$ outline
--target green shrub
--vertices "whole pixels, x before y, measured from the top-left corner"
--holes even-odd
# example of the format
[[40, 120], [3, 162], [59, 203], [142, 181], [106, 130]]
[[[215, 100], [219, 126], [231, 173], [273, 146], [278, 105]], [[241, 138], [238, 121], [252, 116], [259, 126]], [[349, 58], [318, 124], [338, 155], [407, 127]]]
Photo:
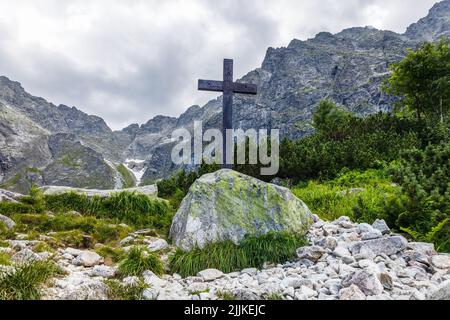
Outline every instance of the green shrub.
[[53, 262], [41, 261], [15, 267], [14, 270], [6, 271], [0, 271], [0, 300], [37, 300], [41, 298], [40, 286], [50, 279], [53, 276], [61, 272]]
[[137, 246], [132, 248], [124, 260], [119, 263], [119, 272], [121, 276], [140, 276], [144, 271], [149, 270], [159, 275], [164, 273], [164, 268], [162, 263], [157, 255], [142, 248]]
[[200, 271], [210, 268], [218, 269], [228, 273], [251, 267], [260, 268], [266, 263], [278, 263], [287, 261], [295, 257], [297, 249], [306, 243], [304, 238], [285, 233], [271, 233], [260, 237], [246, 237], [239, 246], [229, 241], [211, 244], [202, 249], [195, 249], [189, 252], [178, 250], [170, 259], [170, 267], [172, 272], [185, 276], [195, 275]]
[[145, 282], [140, 279], [138, 283], [130, 285], [123, 285], [120, 281], [116, 280], [108, 280], [104, 282], [108, 285], [109, 289], [108, 295], [111, 300], [125, 300], [129, 301], [134, 300], [142, 300], [143, 291], [148, 287]]
[[415, 149], [404, 152], [402, 160], [398, 166], [392, 169], [395, 181], [401, 185], [405, 197], [402, 202], [404, 209], [402, 213], [398, 215], [396, 222], [397, 226], [406, 230], [417, 239], [427, 239], [432, 240], [440, 250], [450, 252], [450, 229], [449, 225], [450, 213], [450, 143], [449, 141], [434, 145], [429, 145], [425, 150]]
[[41, 189], [35, 185], [32, 185], [28, 196], [25, 196], [21, 198], [21, 202], [32, 206], [35, 212], [41, 213], [44, 212], [45, 208], [45, 204], [44, 197], [43, 193]]
[[311, 211], [318, 215], [325, 220], [334, 220], [342, 216], [349, 216], [353, 221], [372, 223], [377, 219], [385, 219], [391, 227], [394, 227], [396, 218], [399, 208], [393, 215], [387, 209], [389, 203], [393, 209], [392, 201], [397, 200], [401, 198], [401, 188], [392, 184], [385, 176], [383, 171], [371, 170], [367, 172], [352, 171], [343, 174], [334, 180], [323, 182], [311, 181], [307, 183], [300, 184], [292, 189], [293, 193], [307, 204]]

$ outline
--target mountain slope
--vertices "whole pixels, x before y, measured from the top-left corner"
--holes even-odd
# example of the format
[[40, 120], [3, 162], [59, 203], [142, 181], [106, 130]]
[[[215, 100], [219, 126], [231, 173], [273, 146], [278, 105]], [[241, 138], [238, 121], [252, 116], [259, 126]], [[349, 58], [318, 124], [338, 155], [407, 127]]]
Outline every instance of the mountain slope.
[[[192, 106], [178, 118], [159, 116], [142, 125], [133, 124], [120, 131], [112, 131], [100, 117], [88, 115], [74, 107], [58, 106], [27, 93], [19, 83], [0, 76], [0, 186], [21, 191], [32, 182], [39, 184], [58, 184], [80, 187], [114, 188], [121, 185], [119, 172], [114, 168], [121, 163], [129, 164], [129, 168], [139, 172], [139, 181], [144, 168], [143, 180], [152, 180], [166, 176], [178, 168], [171, 161], [170, 156], [174, 143], [170, 135], [177, 128], [193, 129], [194, 120], [202, 121], [206, 128], [221, 128], [222, 97], [212, 100], [202, 107]], [[296, 139], [312, 133], [311, 117], [315, 107], [321, 99], [330, 98], [349, 110], [362, 116], [391, 109], [394, 99], [381, 93], [380, 85], [388, 75], [388, 66], [404, 57], [408, 48], [414, 48], [424, 41], [435, 41], [442, 36], [450, 36], [450, 0], [445, 0], [433, 6], [428, 15], [410, 26], [404, 34], [367, 27], [348, 28], [336, 34], [323, 32], [305, 41], [295, 39], [286, 47], [268, 49], [261, 67], [250, 72], [240, 80], [257, 84], [259, 89], [258, 96], [236, 95], [234, 101], [234, 128], [255, 128], [280, 129], [282, 137]]]

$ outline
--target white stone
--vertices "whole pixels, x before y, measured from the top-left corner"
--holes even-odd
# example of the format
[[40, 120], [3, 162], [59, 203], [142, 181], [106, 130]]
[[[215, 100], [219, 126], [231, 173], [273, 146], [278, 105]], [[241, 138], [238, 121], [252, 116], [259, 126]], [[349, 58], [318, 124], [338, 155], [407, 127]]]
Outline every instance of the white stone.
[[170, 246], [169, 245], [166, 240], [157, 238], [150, 238], [152, 239], [147, 239], [144, 241], [147, 245], [147, 248], [150, 250], [148, 251], [154, 252], [166, 249]]
[[39, 261], [43, 260], [40, 256], [29, 249], [23, 249], [12, 256], [11, 261], [18, 264], [22, 264], [31, 262], [35, 261]]
[[92, 267], [99, 264], [103, 262], [103, 258], [95, 252], [91, 251], [84, 251], [76, 257], [72, 262], [74, 265], [88, 267]]
[[148, 270], [146, 271], [144, 271], [142, 275], [145, 283], [150, 286], [155, 287], [164, 287], [167, 285], [167, 281], [162, 279], [152, 272], [153, 271]]
[[431, 257], [431, 264], [435, 267], [439, 269], [450, 269], [450, 256], [444, 255], [435, 255]]
[[115, 267], [106, 266], [102, 265], [98, 265], [94, 266], [91, 272], [91, 275], [105, 278], [112, 278], [116, 276], [117, 272], [117, 268]]
[[222, 271], [215, 269], [205, 269], [207, 270], [200, 271], [197, 275], [197, 276], [202, 278], [205, 281], [213, 281], [220, 278], [224, 275]]
[[342, 289], [339, 294], [339, 299], [342, 300], [366, 300], [366, 297], [364, 293], [360, 290], [358, 286], [354, 285], [351, 285], [350, 287]]

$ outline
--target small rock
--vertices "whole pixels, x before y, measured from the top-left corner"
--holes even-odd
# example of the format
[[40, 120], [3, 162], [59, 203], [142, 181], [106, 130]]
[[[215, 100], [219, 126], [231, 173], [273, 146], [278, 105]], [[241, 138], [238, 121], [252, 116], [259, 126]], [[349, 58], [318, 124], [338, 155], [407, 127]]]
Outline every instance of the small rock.
[[244, 269], [240, 272], [243, 274], [247, 274], [251, 276], [253, 276], [257, 274], [258, 270], [255, 268], [246, 268], [248, 269]]
[[333, 250], [338, 246], [338, 242], [337, 242], [336, 238], [330, 236], [323, 238], [320, 242], [316, 243], [322, 247], [332, 250]]
[[122, 280], [122, 283], [126, 286], [131, 286], [135, 285], [139, 283], [139, 278], [135, 276], [129, 276], [131, 277], [127, 277]]
[[313, 246], [309, 247], [303, 247], [298, 249], [297, 251], [297, 255], [299, 259], [307, 259], [311, 261], [316, 262], [320, 259], [325, 252], [326, 251], [322, 248], [318, 246]]
[[149, 239], [145, 239], [144, 242], [145, 243], [147, 244], [147, 249], [148, 247], [149, 251], [154, 252], [158, 251], [163, 250], [169, 247], [169, 245], [166, 240], [158, 238], [151, 238]]
[[380, 283], [381, 283], [383, 287], [387, 290], [392, 290], [393, 288], [393, 282], [392, 278], [389, 274], [385, 273], [380, 273], [379, 276]]
[[146, 270], [148, 271], [144, 271], [142, 275], [146, 284], [152, 287], [163, 287], [167, 285], [167, 281], [160, 278], [150, 270]]
[[450, 300], [450, 280], [447, 280], [435, 288], [434, 288], [429, 292], [428, 297], [429, 300]]
[[356, 231], [359, 235], [360, 234], [371, 232], [375, 229], [370, 225], [366, 223], [362, 223], [357, 226]]
[[72, 262], [74, 265], [88, 267], [92, 267], [96, 265], [101, 264], [103, 261], [102, 257], [95, 252], [89, 251], [84, 251], [76, 257]]
[[144, 300], [155, 300], [158, 298], [159, 292], [157, 289], [150, 287], [151, 288], [147, 288], [143, 291], [142, 296]]
[[351, 264], [355, 262], [356, 261], [354, 257], [353, 259], [353, 257], [349, 255], [350, 256], [342, 256], [342, 258], [341, 258], [344, 263], [347, 264]]
[[346, 248], [342, 246], [338, 246], [334, 249], [333, 253], [336, 257], [340, 257], [341, 258], [345, 256], [351, 256], [351, 255], [350, 251]]
[[382, 237], [382, 235], [381, 231], [377, 230], [373, 230], [373, 231], [365, 233], [362, 234], [362, 240], [368, 240], [377, 239]]
[[407, 244], [407, 248], [415, 251], [428, 256], [432, 256], [437, 254], [436, 250], [435, 252], [434, 244], [430, 243], [418, 242], [411, 242]]
[[383, 286], [376, 275], [365, 270], [356, 272], [352, 277], [351, 282], [360, 288], [362, 292], [366, 295], [377, 295], [383, 293]]
[[445, 255], [434, 255], [436, 256], [432, 256], [430, 260], [431, 260], [431, 264], [435, 267], [439, 269], [449, 269], [450, 267], [450, 257]]
[[308, 298], [313, 297], [318, 295], [318, 293], [310, 288], [305, 286], [302, 286], [300, 290], [301, 294], [303, 294], [307, 296]]
[[82, 253], [83, 253], [83, 251], [78, 249], [71, 248], [67, 248], [64, 250], [64, 254], [65, 253], [72, 255], [74, 257], [76, 257]]
[[390, 233], [390, 229], [386, 223], [385, 220], [381, 220], [377, 219], [372, 225], [373, 228], [378, 230], [384, 235], [388, 234]]
[[366, 300], [366, 297], [364, 293], [360, 290], [358, 286], [354, 285], [351, 285], [350, 287], [342, 289], [339, 293], [339, 299], [342, 300]]
[[16, 223], [10, 218], [3, 215], [0, 215], [0, 223], [3, 223], [6, 228], [7, 229], [9, 230], [13, 229], [16, 225]]
[[350, 251], [351, 251], [353, 255], [364, 252], [365, 250], [373, 252], [375, 255], [379, 255], [383, 253], [389, 256], [395, 254], [404, 250], [408, 242], [403, 236], [391, 236], [393, 237], [382, 238], [371, 240], [361, 241], [354, 244], [350, 247]]
[[92, 277], [93, 276], [97, 276], [105, 278], [114, 278], [117, 273], [117, 268], [113, 267], [106, 266], [100, 265], [95, 265], [91, 272]]
[[222, 271], [215, 269], [205, 269], [207, 270], [200, 271], [197, 275], [197, 276], [202, 278], [205, 281], [213, 281], [220, 278], [224, 275]]
[[11, 261], [18, 264], [22, 264], [31, 262], [36, 261], [40, 261], [42, 260], [40, 256], [29, 249], [23, 249], [12, 256]]
[[135, 239], [133, 236], [129, 236], [125, 237], [125, 238], [121, 240], [119, 244], [122, 246], [126, 246], [131, 245], [134, 243]]
[[187, 290], [191, 293], [195, 293], [204, 292], [208, 290], [208, 286], [206, 283], [200, 282], [193, 282], [195, 283], [191, 283], [187, 288]]

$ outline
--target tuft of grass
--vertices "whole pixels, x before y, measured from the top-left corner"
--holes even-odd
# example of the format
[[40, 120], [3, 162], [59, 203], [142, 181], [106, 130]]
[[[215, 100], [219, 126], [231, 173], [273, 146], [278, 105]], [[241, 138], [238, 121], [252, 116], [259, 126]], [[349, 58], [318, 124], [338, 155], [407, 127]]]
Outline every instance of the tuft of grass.
[[104, 284], [107, 284], [109, 288], [108, 295], [111, 300], [125, 300], [129, 301], [134, 300], [142, 300], [143, 291], [149, 287], [141, 278], [137, 283], [130, 285], [123, 285], [120, 281], [116, 280], [106, 280]]
[[56, 212], [66, 212], [71, 210], [79, 212], [84, 215], [107, 219], [114, 219], [118, 221], [127, 223], [137, 227], [156, 228], [167, 232], [170, 226], [173, 213], [167, 201], [147, 196], [143, 194], [127, 192], [115, 193], [108, 197], [90, 197], [72, 192], [58, 195], [50, 195], [45, 197], [47, 209]]
[[235, 295], [228, 291], [218, 291], [217, 290], [216, 295], [220, 300], [231, 301], [237, 300], [236, 299]]
[[119, 264], [119, 274], [122, 276], [141, 276], [144, 271], [149, 270], [153, 272], [158, 275], [164, 274], [164, 267], [158, 256], [154, 253], [146, 250], [140, 247], [135, 246], [131, 249], [126, 258], [122, 260]]
[[112, 263], [117, 263], [122, 260], [126, 258], [126, 252], [121, 248], [115, 248], [108, 246], [102, 246], [96, 250], [97, 254], [98, 254], [104, 258], [106, 264], [109, 260]]
[[283, 296], [281, 295], [283, 294], [277, 293], [271, 293], [264, 297], [265, 299], [266, 300], [272, 300], [274, 301], [279, 300], [284, 300]]
[[12, 270], [6, 271], [0, 271], [0, 300], [39, 300], [41, 296], [40, 286], [49, 280], [53, 276], [61, 272], [54, 262], [44, 261], [37, 261], [29, 264], [21, 265], [16, 267]]
[[50, 246], [50, 245], [45, 242], [40, 242], [34, 246], [33, 251], [39, 253], [43, 252], [47, 252], [52, 253], [56, 251]]
[[195, 249], [189, 252], [178, 250], [170, 258], [170, 267], [172, 272], [185, 276], [195, 275], [200, 271], [211, 268], [218, 269], [226, 273], [229, 273], [251, 267], [260, 268], [266, 263], [276, 263], [285, 262], [294, 258], [298, 248], [306, 244], [306, 240], [302, 237], [283, 232], [278, 233], [272, 233], [259, 237], [246, 237], [239, 246], [230, 241], [210, 244], [203, 249]]
[[114, 224], [115, 221], [110, 219], [100, 219], [90, 216], [84, 216], [68, 213], [60, 213], [53, 216], [45, 214], [20, 214], [14, 215], [15, 222], [18, 222], [18, 230], [27, 233], [34, 231], [40, 233], [51, 232], [59, 232], [80, 231], [93, 237], [98, 242], [103, 243], [107, 243], [119, 240], [123, 238], [133, 230], [129, 226]]
[[72, 231], [54, 232], [48, 234], [50, 235], [56, 239], [58, 245], [67, 247], [67, 246], [71, 247], [80, 248], [90, 248], [92, 245], [90, 238], [86, 237], [84, 233], [82, 231], [78, 230], [70, 230]]
[[120, 164], [117, 168], [118, 171], [121, 175], [123, 179], [125, 188], [130, 188], [134, 187], [136, 183], [134, 177], [130, 171], [128, 170], [124, 164]]

